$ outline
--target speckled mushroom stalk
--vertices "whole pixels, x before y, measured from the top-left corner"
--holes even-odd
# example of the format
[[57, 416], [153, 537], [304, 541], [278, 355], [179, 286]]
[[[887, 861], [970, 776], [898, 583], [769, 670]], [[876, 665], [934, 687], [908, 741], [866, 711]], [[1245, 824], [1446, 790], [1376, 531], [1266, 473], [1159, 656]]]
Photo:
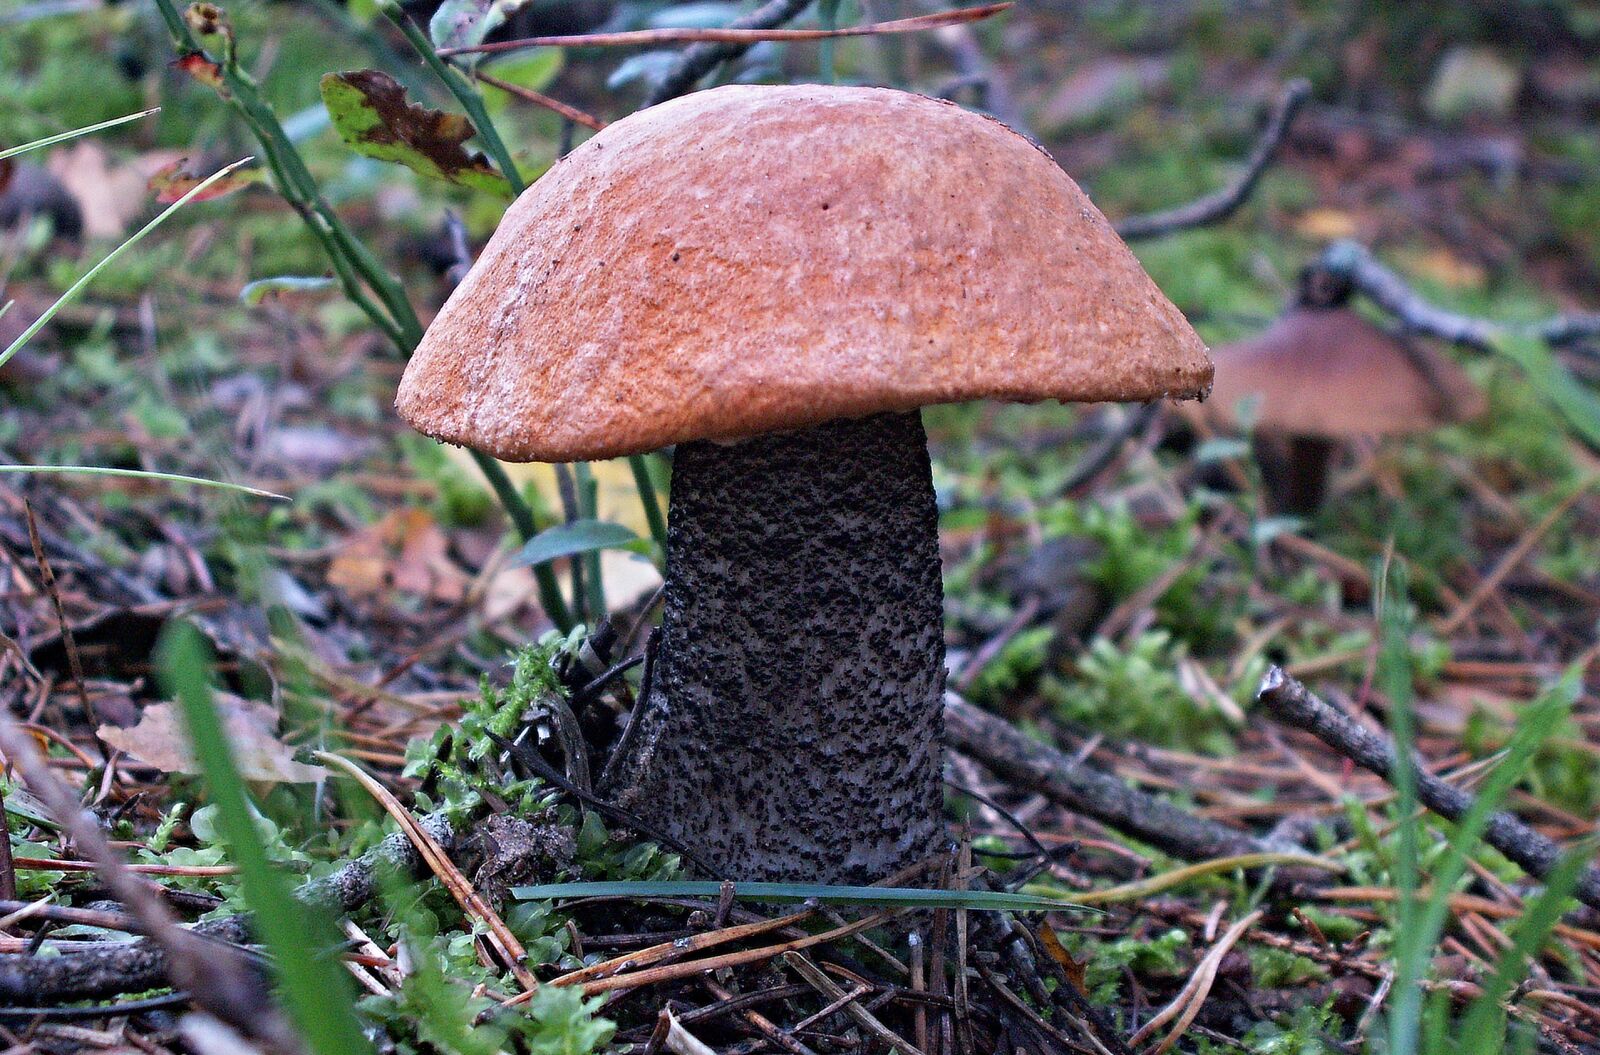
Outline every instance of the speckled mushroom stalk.
[[935, 847], [939, 829], [943, 669], [942, 592], [934, 495], [921, 416], [915, 412], [848, 420], [726, 444], [702, 441], [679, 445], [674, 458], [663, 623], [645, 719], [626, 778], [630, 807], [680, 839], [728, 874], [749, 879], [793, 879], [799, 861], [815, 879], [832, 882], [869, 882], [923, 858]]
[[946, 102], [881, 88], [733, 85], [685, 97], [619, 120], [573, 151], [521, 196], [423, 339], [398, 390], [397, 409], [420, 431], [513, 461], [574, 461], [675, 447], [662, 636], [640, 725], [614, 788], [645, 821], [674, 834], [728, 879], [875, 880], [920, 857], [938, 841], [942, 649], [935, 512], [919, 408], [974, 399], [1120, 401], [1203, 395], [1212, 373], [1201, 342], [1084, 195], [1043, 150], [1001, 124]]

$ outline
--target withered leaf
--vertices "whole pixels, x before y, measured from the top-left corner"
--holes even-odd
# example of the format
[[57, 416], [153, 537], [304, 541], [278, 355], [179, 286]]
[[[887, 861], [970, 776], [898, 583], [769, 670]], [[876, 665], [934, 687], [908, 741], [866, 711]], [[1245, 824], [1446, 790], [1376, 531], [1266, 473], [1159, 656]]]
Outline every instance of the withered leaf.
[[402, 164], [425, 176], [510, 197], [510, 185], [480, 153], [468, 151], [463, 144], [477, 133], [471, 122], [462, 115], [426, 108], [409, 102], [404, 88], [389, 75], [372, 69], [324, 75], [321, 82], [323, 100], [337, 131], [348, 145], [363, 155]]
[[226, 94], [225, 83], [221, 66], [201, 52], [190, 52], [173, 61], [170, 65], [187, 74], [197, 81], [221, 93]]
[[[216, 702], [239, 772], [248, 781], [268, 783], [313, 783], [323, 778], [324, 770], [296, 761], [293, 750], [276, 736], [277, 715], [270, 706], [218, 692]], [[146, 707], [138, 724], [127, 729], [104, 724], [98, 731], [102, 741], [164, 772], [199, 773], [182, 718], [173, 704], [161, 703]]]
[[[164, 204], [177, 201], [203, 181], [210, 173], [196, 173], [188, 158], [181, 158], [160, 168], [148, 179], [148, 189], [156, 194], [157, 201]], [[262, 179], [259, 170], [242, 169], [214, 182], [191, 201], [208, 201], [226, 196]]]

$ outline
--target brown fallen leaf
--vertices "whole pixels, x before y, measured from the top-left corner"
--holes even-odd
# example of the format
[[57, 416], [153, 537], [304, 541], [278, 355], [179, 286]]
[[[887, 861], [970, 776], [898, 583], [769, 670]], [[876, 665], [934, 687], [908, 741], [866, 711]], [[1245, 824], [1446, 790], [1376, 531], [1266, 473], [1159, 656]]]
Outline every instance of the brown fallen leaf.
[[104, 147], [98, 142], [83, 140], [52, 152], [47, 163], [47, 169], [78, 203], [83, 219], [83, 230], [88, 237], [99, 239], [118, 238], [125, 234], [133, 222], [148, 206], [146, 183], [156, 171], [175, 163], [179, 157], [174, 151], [154, 151], [120, 163], [113, 163]]
[[[326, 776], [324, 769], [295, 761], [293, 750], [276, 735], [277, 714], [269, 705], [218, 692], [214, 697], [236, 764], [245, 780], [262, 783], [316, 783]], [[174, 704], [160, 703], [146, 707], [138, 724], [128, 728], [102, 724], [97, 733], [102, 741], [165, 773], [199, 773], [181, 715]]]
[[326, 581], [355, 595], [373, 595], [391, 589], [449, 602], [462, 599], [470, 578], [448, 556], [448, 538], [425, 509], [398, 509], [351, 537], [332, 560]]

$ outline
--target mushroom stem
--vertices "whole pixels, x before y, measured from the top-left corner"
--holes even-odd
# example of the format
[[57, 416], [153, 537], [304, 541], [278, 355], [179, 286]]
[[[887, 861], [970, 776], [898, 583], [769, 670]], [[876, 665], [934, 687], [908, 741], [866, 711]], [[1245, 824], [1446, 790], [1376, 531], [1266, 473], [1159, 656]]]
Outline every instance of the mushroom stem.
[[1331, 466], [1338, 444], [1329, 438], [1308, 436], [1290, 436], [1286, 442], [1282, 465], [1276, 471], [1264, 474], [1271, 500], [1277, 512], [1312, 517], [1320, 508], [1324, 498]]
[[645, 819], [694, 847], [728, 879], [851, 882], [872, 881], [919, 860], [934, 847], [940, 826], [943, 663], [942, 592], [935, 503], [924, 430], [917, 412], [849, 420], [727, 444], [701, 441], [679, 445], [674, 458], [662, 640], [635, 749], [622, 762], [623, 799]]

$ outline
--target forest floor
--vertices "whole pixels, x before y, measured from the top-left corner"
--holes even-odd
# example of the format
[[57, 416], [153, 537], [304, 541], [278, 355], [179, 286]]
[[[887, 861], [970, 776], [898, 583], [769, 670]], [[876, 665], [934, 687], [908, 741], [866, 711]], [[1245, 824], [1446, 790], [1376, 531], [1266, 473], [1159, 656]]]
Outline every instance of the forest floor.
[[[1423, 435], [1342, 445], [1326, 503], [1307, 517], [1273, 512], [1249, 447], [1168, 408], [967, 405], [928, 410], [945, 561], [951, 702], [948, 811], [959, 852], [910, 885], [1007, 889], [1079, 902], [1085, 910], [1012, 915], [943, 908], [877, 934], [806, 946], [805, 936], [862, 916], [857, 906], [787, 908], [708, 897], [529, 900], [507, 892], [529, 882], [678, 879], [681, 864], [600, 804], [560, 789], [493, 738], [551, 725], [541, 694], [577, 695], [597, 768], [637, 689], [638, 669], [593, 680], [643, 648], [660, 560], [626, 463], [596, 463], [567, 495], [550, 467], [510, 467], [540, 515], [621, 523], [635, 541], [555, 566], [590, 574], [569, 603], [604, 635], [555, 635], [491, 492], [468, 459], [408, 431], [390, 405], [404, 359], [331, 282], [319, 247], [257, 169], [222, 198], [192, 203], [103, 272], [0, 372], [0, 463], [155, 470], [247, 483], [293, 502], [147, 479], [0, 473], [0, 699], [174, 914], [242, 945], [250, 899], [209, 785], [199, 779], [157, 643], [174, 622], [193, 623], [218, 661], [214, 703], [253, 798], [267, 855], [342, 917], [347, 968], [380, 1051], [691, 1051], [696, 1037], [719, 1052], [1314, 1051], [1383, 1047], [1412, 989], [1432, 1008], [1413, 1048], [1467, 1050], [1476, 1007], [1501, 1008], [1519, 1038], [1543, 1050], [1600, 1051], [1600, 899], [1551, 847], [1589, 848], [1600, 811], [1600, 473], [1600, 342], [1439, 344], [1486, 394], [1485, 414]], [[1236, 175], [1290, 78], [1308, 77], [1312, 92], [1247, 201], [1218, 222], [1133, 243], [1154, 279], [1213, 345], [1263, 330], [1295, 292], [1298, 273], [1338, 238], [1365, 244], [1428, 303], [1507, 325], [1600, 308], [1600, 92], [1594, 41], [1553, 14], [1512, 31], [1489, 16], [1296, 19], [1267, 8], [1042, 6], [963, 27], [839, 44], [844, 74], [982, 102], [1036, 135], [1113, 220], [1186, 203]], [[0, 202], [0, 349], [159, 207], [150, 187], [259, 150], [218, 94], [170, 66], [171, 42], [153, 9], [130, 5], [0, 14], [0, 145], [25, 141], [160, 104], [161, 114], [18, 159]], [[19, 1050], [215, 1050], [132, 935], [150, 931], [29, 779], [3, 782], [9, 851], [0, 862], [0, 1037]], [[396, 274], [425, 321], [505, 202], [351, 154], [328, 127], [316, 90], [323, 71], [378, 66], [448, 106], [399, 35], [317, 4], [229, 4], [237, 44], [338, 214]], [[613, 121], [635, 107], [660, 54], [549, 48], [487, 70]], [[553, 161], [568, 130], [552, 113], [486, 88], [486, 102], [529, 179]], [[638, 4], [560, 12], [583, 29], [722, 23], [728, 4]], [[1364, 767], [1359, 732], [1326, 733], [1330, 712], [1384, 743], [1409, 734], [1434, 782], [1392, 783]], [[815, 76], [815, 47], [759, 45], [737, 68], [770, 79]], [[1519, 817], [1517, 830], [1442, 819], [1463, 790]], [[361, 766], [374, 782], [330, 778], [330, 754]], [[1124, 813], [1087, 773], [1138, 792]], [[350, 863], [379, 856], [399, 867], [386, 883]], [[873, 20], [926, 12], [874, 4]], [[730, 966], [708, 957], [765, 948]]]

